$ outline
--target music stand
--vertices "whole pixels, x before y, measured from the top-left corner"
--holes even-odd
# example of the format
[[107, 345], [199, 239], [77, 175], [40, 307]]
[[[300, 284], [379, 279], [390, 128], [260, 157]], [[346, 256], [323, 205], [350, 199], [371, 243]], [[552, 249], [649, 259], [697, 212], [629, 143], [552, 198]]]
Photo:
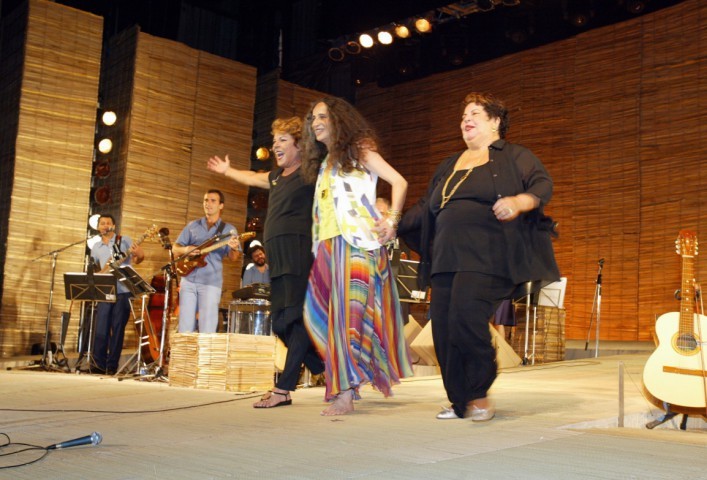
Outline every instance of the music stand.
[[138, 376], [142, 375], [141, 367], [144, 367], [141, 355], [141, 351], [142, 347], [149, 344], [149, 338], [143, 336], [143, 327], [145, 319], [146, 305], [146, 300], [149, 295], [153, 294], [156, 290], [148, 283], [129, 265], [123, 265], [117, 268], [111, 267], [111, 273], [119, 283], [126, 287], [133, 295], [141, 297], [141, 314], [139, 318], [135, 315], [132, 303], [130, 305], [131, 310], [138, 333], [138, 345], [136, 350], [130, 358], [117, 370], [116, 375], [120, 374], [129, 365], [135, 360], [135, 370], [134, 375]]
[[72, 301], [80, 301], [85, 302], [90, 301], [92, 305], [89, 323], [88, 345], [86, 355], [81, 352], [78, 360], [75, 366], [75, 371], [79, 371], [79, 366], [85, 358], [89, 373], [92, 367], [97, 367], [92, 353], [95, 320], [94, 316], [98, 301], [99, 302], [115, 303], [117, 298], [117, 285], [116, 278], [110, 274], [97, 274], [92, 271], [93, 266], [89, 265], [89, 273], [65, 273], [64, 278], [66, 299]]

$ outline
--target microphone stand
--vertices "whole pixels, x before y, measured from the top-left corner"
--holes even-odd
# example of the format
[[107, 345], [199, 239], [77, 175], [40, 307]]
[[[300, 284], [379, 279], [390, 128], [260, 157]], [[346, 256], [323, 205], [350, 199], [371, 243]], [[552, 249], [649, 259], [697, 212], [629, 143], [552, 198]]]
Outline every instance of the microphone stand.
[[[51, 314], [53, 303], [53, 299], [56, 267], [58, 254], [69, 248], [79, 244], [84, 243], [87, 239], [82, 239], [55, 250], [44, 254], [32, 260], [34, 262], [48, 256], [52, 256], [51, 271], [50, 288], [47, 315], [45, 327], [45, 333], [43, 350], [43, 354], [40, 363], [40, 367], [46, 370], [49, 370], [51, 366], [47, 363], [48, 352], [50, 349], [50, 326]], [[63, 344], [62, 346], [62, 354], [63, 352]]]
[[594, 357], [598, 359], [599, 341], [599, 337], [601, 305], [601, 299], [602, 271], [604, 263], [604, 257], [598, 261], [598, 272], [593, 303], [588, 330], [586, 343], [585, 344], [585, 351], [587, 350], [590, 336], [593, 318], [596, 314], [595, 354]]

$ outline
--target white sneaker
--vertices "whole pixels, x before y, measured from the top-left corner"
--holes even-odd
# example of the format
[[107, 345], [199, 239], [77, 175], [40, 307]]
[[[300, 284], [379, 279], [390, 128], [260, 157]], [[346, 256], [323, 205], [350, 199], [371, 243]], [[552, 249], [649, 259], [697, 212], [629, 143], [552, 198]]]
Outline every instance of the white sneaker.
[[456, 413], [453, 408], [447, 407], [443, 407], [442, 411], [437, 414], [435, 418], [443, 420], [452, 419], [462, 419]]

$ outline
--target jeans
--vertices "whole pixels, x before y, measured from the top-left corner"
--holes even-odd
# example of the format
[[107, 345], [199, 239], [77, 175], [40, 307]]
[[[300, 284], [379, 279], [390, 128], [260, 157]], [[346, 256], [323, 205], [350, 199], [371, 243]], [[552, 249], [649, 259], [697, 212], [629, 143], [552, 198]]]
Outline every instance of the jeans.
[[197, 320], [196, 316], [198, 311], [198, 333], [216, 333], [218, 329], [219, 315], [219, 305], [221, 297], [221, 288], [214, 286], [194, 283], [183, 279], [180, 284], [179, 301], [180, 312], [179, 313], [179, 325], [178, 329], [179, 333], [189, 333], [197, 331]]

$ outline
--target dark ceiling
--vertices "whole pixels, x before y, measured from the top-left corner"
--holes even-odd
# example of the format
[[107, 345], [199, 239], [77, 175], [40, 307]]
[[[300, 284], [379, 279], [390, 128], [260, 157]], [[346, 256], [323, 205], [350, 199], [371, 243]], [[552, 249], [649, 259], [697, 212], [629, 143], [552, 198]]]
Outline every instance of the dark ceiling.
[[[182, 42], [190, 46], [255, 66], [261, 74], [280, 67], [282, 78], [306, 87], [350, 98], [354, 97], [357, 86], [370, 82], [388, 86], [444, 71], [463, 67], [515, 52], [567, 38], [586, 30], [619, 22], [675, 4], [682, 0], [474, 0], [454, 2], [450, 0], [408, 0], [402, 1], [368, 0], [60, 0], [56, 1], [105, 17], [105, 39], [137, 23], [145, 33]], [[426, 13], [432, 18], [433, 32], [423, 35], [414, 33], [406, 40], [396, 39], [391, 46], [376, 45], [357, 54], [344, 54], [342, 59], [332, 60], [328, 51], [357, 38], [359, 33], [390, 25]], [[9, 12], [21, 0], [0, 0], [3, 14]], [[454, 4], [457, 14], [445, 13], [441, 8]]]

